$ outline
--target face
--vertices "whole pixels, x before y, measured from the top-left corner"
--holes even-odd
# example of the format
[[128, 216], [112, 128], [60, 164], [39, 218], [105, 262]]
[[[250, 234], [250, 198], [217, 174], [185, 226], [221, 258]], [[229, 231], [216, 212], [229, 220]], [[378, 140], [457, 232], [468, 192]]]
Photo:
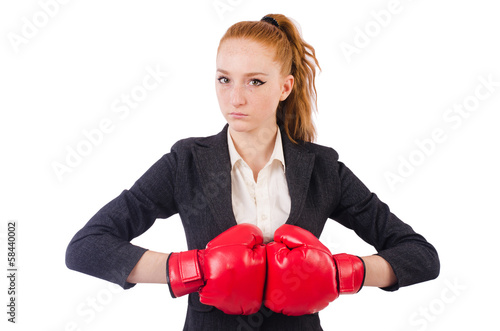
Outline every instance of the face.
[[216, 62], [217, 69], [216, 76], [216, 91], [219, 104], [222, 113], [229, 125], [230, 129], [239, 132], [256, 133], [263, 129], [276, 129], [276, 110], [279, 103], [287, 98], [293, 88], [293, 75], [282, 76], [280, 62], [275, 62], [273, 52], [257, 42], [245, 39], [230, 39], [223, 42], [220, 47]]

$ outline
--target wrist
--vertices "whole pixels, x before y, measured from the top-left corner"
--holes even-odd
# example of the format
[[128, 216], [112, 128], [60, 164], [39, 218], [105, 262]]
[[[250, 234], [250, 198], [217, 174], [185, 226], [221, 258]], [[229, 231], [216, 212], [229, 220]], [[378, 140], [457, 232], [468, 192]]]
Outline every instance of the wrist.
[[173, 298], [179, 297], [199, 290], [200, 287], [204, 285], [204, 281], [202, 269], [199, 262], [199, 250], [192, 250], [184, 252], [170, 254], [166, 262], [166, 271], [167, 283], [169, 287], [170, 293]]
[[338, 282], [338, 288], [339, 294], [354, 294], [359, 292], [363, 286], [365, 281], [366, 269], [364, 261], [360, 257], [352, 255], [346, 254], [337, 254], [332, 256], [337, 268]]
[[392, 286], [397, 283], [397, 278], [391, 266], [385, 259], [380, 256], [376, 254], [377, 255], [365, 256], [361, 258], [365, 261], [366, 269], [366, 278], [363, 286], [371, 286], [375, 287], [384, 288]]

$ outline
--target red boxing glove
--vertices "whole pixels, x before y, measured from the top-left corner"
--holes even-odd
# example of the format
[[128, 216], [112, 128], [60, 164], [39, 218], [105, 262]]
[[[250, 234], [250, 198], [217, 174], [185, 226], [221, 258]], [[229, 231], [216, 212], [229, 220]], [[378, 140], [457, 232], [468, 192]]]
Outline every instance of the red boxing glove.
[[200, 302], [214, 306], [227, 314], [240, 314], [247, 315], [255, 313], [260, 309], [262, 303], [266, 274], [266, 252], [262, 232], [257, 226], [250, 224], [241, 224], [233, 227], [224, 232], [209, 242], [204, 250], [194, 250], [178, 253], [171, 253], [167, 261], [167, 281], [172, 297], [177, 297], [194, 292], [199, 290]]
[[274, 241], [266, 245], [268, 263], [267, 280], [264, 301], [265, 306], [276, 312], [292, 316], [296, 316], [315, 313], [325, 308], [341, 294], [351, 294], [356, 293], [362, 288], [365, 274], [365, 266], [361, 258], [352, 255], [344, 254], [332, 255], [327, 247], [322, 244], [313, 234], [297, 226], [286, 224], [278, 228], [274, 235]]

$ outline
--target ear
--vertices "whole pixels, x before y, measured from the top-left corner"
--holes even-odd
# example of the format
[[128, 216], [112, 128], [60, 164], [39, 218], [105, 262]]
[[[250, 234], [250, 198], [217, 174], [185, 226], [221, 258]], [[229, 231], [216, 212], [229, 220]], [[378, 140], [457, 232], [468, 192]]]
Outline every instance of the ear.
[[294, 83], [294, 79], [293, 75], [289, 75], [284, 78], [284, 79], [282, 87], [282, 92], [280, 97], [280, 101], [282, 101], [286, 100], [286, 99], [292, 91]]

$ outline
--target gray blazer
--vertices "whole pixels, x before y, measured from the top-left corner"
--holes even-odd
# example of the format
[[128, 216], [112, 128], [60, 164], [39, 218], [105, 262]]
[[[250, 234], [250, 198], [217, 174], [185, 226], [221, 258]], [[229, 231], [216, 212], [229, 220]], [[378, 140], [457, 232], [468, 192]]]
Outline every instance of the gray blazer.
[[[126, 289], [135, 285], [126, 282], [127, 277], [146, 249], [131, 244], [130, 241], [150, 228], [157, 218], [166, 218], [177, 213], [183, 222], [188, 249], [203, 249], [207, 243], [219, 234], [236, 224], [231, 201], [231, 168], [227, 140], [227, 124], [220, 133], [213, 136], [180, 140], [142, 176], [135, 183], [129, 190], [124, 190], [120, 195], [100, 209], [72, 239], [66, 253], [66, 263], [69, 268], [116, 283]], [[355, 231], [359, 237], [374, 247], [380, 255], [390, 263], [398, 279], [397, 284], [384, 290], [393, 291], [401, 287], [432, 279], [438, 276], [440, 267], [438, 255], [434, 247], [390, 211], [387, 205], [378, 199], [343, 163], [338, 161], [338, 155], [333, 149], [315, 144], [302, 142], [295, 144], [290, 141], [281, 127], [286, 168], [285, 172], [291, 199], [291, 209], [287, 223], [299, 226], [319, 237], [327, 219], [332, 219]], [[290, 317], [270, 312], [264, 307], [254, 316], [237, 316], [227, 315], [215, 308], [200, 303], [197, 293], [190, 294], [185, 330], [321, 330], [318, 314], [295, 317]]]

